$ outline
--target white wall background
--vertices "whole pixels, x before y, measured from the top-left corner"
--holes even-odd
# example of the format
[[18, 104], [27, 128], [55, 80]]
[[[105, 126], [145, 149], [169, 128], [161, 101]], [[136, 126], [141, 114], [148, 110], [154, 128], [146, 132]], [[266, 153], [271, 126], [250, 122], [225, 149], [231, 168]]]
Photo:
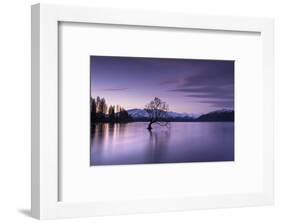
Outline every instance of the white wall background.
[[[30, 198], [30, 5], [38, 1], [20, 0], [2, 0], [0, 6], [0, 92], [0, 218], [0, 222], [37, 222], [29, 216]], [[95, 6], [100, 7], [150, 9], [162, 11], [182, 11], [190, 13], [209, 14], [255, 16], [275, 17], [275, 33], [276, 77], [275, 81], [276, 87], [276, 131], [275, 135], [276, 147], [275, 151], [276, 161], [276, 199], [275, 206], [196, 211], [155, 214], [120, 216], [78, 219], [56, 220], [51, 222], [58, 222], [104, 223], [111, 222], [117, 223], [142, 222], [193, 222], [197, 223], [202, 222], [230, 223], [235, 222], [280, 222], [281, 218], [281, 161], [280, 157], [281, 135], [281, 124], [280, 120], [281, 108], [280, 96], [281, 92], [279, 75], [281, 55], [280, 43], [281, 35], [281, 6], [278, 0], [262, 0], [258, 1], [242, 0], [160, 0], [65, 0], [49, 1], [45, 0], [40, 2]]]

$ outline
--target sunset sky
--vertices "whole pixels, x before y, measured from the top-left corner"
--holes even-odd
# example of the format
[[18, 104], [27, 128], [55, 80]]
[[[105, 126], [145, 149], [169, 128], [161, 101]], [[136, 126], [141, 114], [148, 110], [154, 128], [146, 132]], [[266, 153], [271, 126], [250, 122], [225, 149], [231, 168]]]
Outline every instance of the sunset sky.
[[211, 111], [225, 108], [228, 109], [234, 109], [234, 61], [210, 60], [178, 59], [145, 58], [131, 57], [118, 57], [96, 56], [90, 56], [91, 87], [91, 96], [95, 98], [98, 96], [105, 98], [108, 105], [120, 105], [126, 109], [138, 108], [142, 108], [155, 97], [158, 97], [169, 104], [169, 110], [174, 112], [199, 113], [206, 113]]

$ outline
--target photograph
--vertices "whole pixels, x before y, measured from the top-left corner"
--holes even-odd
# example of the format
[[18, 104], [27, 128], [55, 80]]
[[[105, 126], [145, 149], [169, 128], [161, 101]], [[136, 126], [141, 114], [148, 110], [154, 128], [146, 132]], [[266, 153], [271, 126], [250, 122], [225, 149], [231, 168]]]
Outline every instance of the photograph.
[[90, 117], [90, 166], [115, 165], [179, 163], [210, 162], [235, 161], [234, 112], [235, 96], [234, 98], [235, 60], [230, 60], [170, 58], [134, 57], [90, 55], [90, 93], [89, 97]]

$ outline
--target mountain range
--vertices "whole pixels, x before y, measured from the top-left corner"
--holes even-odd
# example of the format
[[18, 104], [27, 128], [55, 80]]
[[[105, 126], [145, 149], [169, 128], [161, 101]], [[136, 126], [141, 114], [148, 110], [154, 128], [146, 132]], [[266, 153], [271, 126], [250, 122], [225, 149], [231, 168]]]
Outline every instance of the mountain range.
[[[181, 122], [189, 122], [196, 121], [205, 122], [203, 121], [210, 122], [212, 121], [217, 122], [233, 122], [234, 120], [234, 111], [232, 110], [226, 109], [222, 109], [203, 114], [192, 114], [184, 113], [172, 112], [174, 111], [167, 112], [168, 121]], [[129, 108], [128, 113], [132, 118], [135, 121], [148, 121], [149, 119], [149, 114], [143, 109], [130, 109]]]

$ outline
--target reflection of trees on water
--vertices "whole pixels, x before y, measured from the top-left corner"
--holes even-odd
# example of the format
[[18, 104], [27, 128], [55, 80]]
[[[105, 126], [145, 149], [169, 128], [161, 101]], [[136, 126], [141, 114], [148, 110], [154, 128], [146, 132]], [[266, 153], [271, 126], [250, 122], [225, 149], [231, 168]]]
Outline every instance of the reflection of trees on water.
[[121, 135], [127, 134], [126, 133], [127, 124], [125, 123], [100, 123], [92, 126], [91, 137], [91, 147], [92, 149], [92, 145], [95, 144], [97, 148], [93, 149], [101, 151], [106, 145], [112, 141], [118, 140], [118, 137]]
[[[96, 152], [97, 153], [100, 153], [102, 150], [102, 146], [106, 139], [104, 136], [107, 128], [105, 124], [94, 124], [96, 125], [92, 125], [91, 130], [91, 140], [90, 138], [91, 144], [91, 156], [95, 157]], [[97, 145], [99, 146], [95, 146], [95, 148], [94, 149], [93, 145]]]
[[[140, 137], [146, 140], [144, 141], [140, 141], [139, 140], [140, 144], [131, 144], [132, 141], [136, 140], [131, 138], [139, 136], [133, 131], [143, 130], [142, 125], [136, 129], [131, 124], [121, 123], [100, 123], [93, 125], [91, 137], [91, 163], [96, 162], [100, 162], [100, 159], [110, 159], [111, 156], [118, 156], [120, 150], [120, 154], [128, 149], [127, 153], [123, 155], [129, 158], [131, 155], [133, 160], [136, 159], [144, 160], [139, 163], [159, 163], [166, 159], [168, 149], [171, 136], [171, 132], [169, 128], [160, 128], [153, 131], [145, 131], [147, 130], [140, 131]], [[138, 154], [139, 156], [134, 158], [134, 154]], [[139, 148], [143, 148], [141, 153]], [[147, 138], [143, 138], [146, 134]], [[130, 163], [130, 159], [126, 162]], [[144, 127], [146, 124], [144, 122]]]
[[151, 161], [149, 162], [153, 162], [158, 163], [160, 160], [163, 161], [163, 158], [166, 157], [167, 150], [169, 149], [169, 143], [171, 135], [171, 133], [170, 129], [167, 128], [167, 129], [159, 131], [149, 131], [149, 141], [147, 145], [147, 150], [149, 154], [150, 152]]

